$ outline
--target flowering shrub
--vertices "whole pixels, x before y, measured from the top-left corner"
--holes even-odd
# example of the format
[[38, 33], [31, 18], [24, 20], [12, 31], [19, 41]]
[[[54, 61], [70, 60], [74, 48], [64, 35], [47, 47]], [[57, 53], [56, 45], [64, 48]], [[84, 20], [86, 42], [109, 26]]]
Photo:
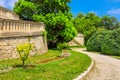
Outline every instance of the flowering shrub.
[[20, 57], [22, 61], [22, 65], [24, 66], [25, 62], [27, 59], [29, 54], [32, 49], [32, 44], [28, 43], [24, 43], [19, 45], [15, 48], [17, 48], [17, 52], [18, 52]]

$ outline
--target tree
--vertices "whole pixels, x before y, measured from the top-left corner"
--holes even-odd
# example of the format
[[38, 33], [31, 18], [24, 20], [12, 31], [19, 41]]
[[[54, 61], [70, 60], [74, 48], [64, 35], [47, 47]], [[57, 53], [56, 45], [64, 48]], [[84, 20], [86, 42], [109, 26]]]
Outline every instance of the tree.
[[[53, 48], [57, 47], [57, 46], [59, 43], [68, 42], [74, 38], [74, 37], [77, 33], [77, 32], [72, 22], [72, 15], [73, 14], [69, 13], [70, 7], [69, 9], [68, 3], [72, 0], [19, 0], [16, 4], [14, 8], [14, 11], [19, 15], [20, 15], [21, 18], [24, 19], [36, 21], [38, 21], [36, 22], [40, 21], [44, 22], [46, 25], [46, 29], [48, 34], [47, 36], [48, 44], [49, 48]], [[25, 4], [27, 5], [24, 5]]]
[[116, 18], [112, 16], [113, 17], [109, 16], [103, 16], [102, 19], [102, 25], [103, 25], [105, 29], [110, 30], [112, 30], [120, 27], [119, 21], [116, 19], [118, 18]]
[[79, 13], [76, 18], [75, 18], [73, 22], [74, 24], [74, 25], [78, 31], [78, 32], [83, 33], [85, 40], [85, 45], [87, 41], [91, 36], [95, 31], [96, 33], [97, 28], [99, 28], [101, 23], [100, 24], [101, 20], [100, 17], [97, 16], [93, 13], [88, 13], [85, 15], [81, 13]]
[[36, 21], [44, 21], [42, 22], [46, 23], [46, 29], [48, 33], [47, 37], [48, 41], [49, 48], [53, 47], [57, 47], [57, 44], [61, 43], [68, 42], [74, 38], [74, 37], [77, 33], [77, 31], [73, 25], [72, 21], [69, 19], [69, 17], [61, 12], [56, 13], [58, 14], [52, 13], [53, 14], [50, 13], [45, 15], [47, 16], [36, 15], [32, 16], [35, 18], [32, 18]]
[[77, 18], [81, 18], [85, 16], [82, 12], [81, 12], [77, 14]]
[[92, 12], [90, 12], [86, 14], [85, 19], [89, 19], [93, 22], [95, 27], [98, 28], [102, 27], [101, 26], [101, 18], [94, 13]]

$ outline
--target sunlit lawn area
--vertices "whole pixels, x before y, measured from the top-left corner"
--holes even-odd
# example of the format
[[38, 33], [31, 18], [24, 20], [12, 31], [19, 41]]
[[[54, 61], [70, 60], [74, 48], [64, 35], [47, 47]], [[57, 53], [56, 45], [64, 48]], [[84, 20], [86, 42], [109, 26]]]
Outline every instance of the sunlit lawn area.
[[[0, 73], [0, 80], [71, 80], [75, 78], [79, 75], [85, 70], [86, 70], [89, 65], [90, 65], [91, 61], [91, 60], [87, 55], [79, 53], [80, 52], [71, 51], [70, 49], [71, 56], [67, 58], [59, 59], [61, 60], [56, 60], [45, 63], [38, 63], [42, 60], [46, 60], [56, 57], [60, 55], [60, 52], [56, 50], [49, 50], [48, 52], [42, 55], [36, 55], [32, 57], [29, 57], [27, 61], [26, 62], [27, 66], [28, 64], [31, 65], [35, 65], [32, 67], [25, 67], [27, 68], [19, 67], [15, 67], [11, 70], [8, 72], [4, 73]], [[0, 61], [0, 70], [4, 70], [6, 68], [18, 65], [22, 64], [21, 63], [20, 59], [15, 59], [11, 60], [6, 60]]]

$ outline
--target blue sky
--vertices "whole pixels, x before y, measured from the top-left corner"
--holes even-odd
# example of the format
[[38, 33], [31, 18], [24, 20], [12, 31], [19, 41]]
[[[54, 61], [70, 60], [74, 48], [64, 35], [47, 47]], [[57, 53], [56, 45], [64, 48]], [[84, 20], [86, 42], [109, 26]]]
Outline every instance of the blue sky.
[[100, 16], [109, 15], [114, 16], [118, 18], [119, 18], [120, 21], [120, 0], [72, 0], [72, 3], [70, 4], [71, 8], [71, 12], [75, 15], [79, 13], [80, 12], [86, 13], [91, 12], [93, 12]]
[[[72, 0], [72, 3], [68, 4], [71, 6], [71, 12], [75, 15], [76, 15], [80, 12], [86, 13], [91, 12], [93, 12], [100, 16], [107, 15], [115, 16], [116, 17], [120, 20], [120, 0]], [[14, 3], [18, 0], [0, 0], [0, 5], [9, 9], [12, 9], [14, 5]]]

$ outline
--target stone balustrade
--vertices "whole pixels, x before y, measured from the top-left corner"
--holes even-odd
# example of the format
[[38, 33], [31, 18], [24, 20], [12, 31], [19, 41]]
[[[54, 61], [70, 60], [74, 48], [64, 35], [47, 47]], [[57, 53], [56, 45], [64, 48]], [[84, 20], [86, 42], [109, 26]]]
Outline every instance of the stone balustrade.
[[45, 30], [43, 25], [45, 25], [41, 22], [39, 23], [27, 21], [17, 20], [11, 20], [7, 19], [9, 20], [5, 19], [1, 19], [0, 22], [0, 31], [44, 31]]

